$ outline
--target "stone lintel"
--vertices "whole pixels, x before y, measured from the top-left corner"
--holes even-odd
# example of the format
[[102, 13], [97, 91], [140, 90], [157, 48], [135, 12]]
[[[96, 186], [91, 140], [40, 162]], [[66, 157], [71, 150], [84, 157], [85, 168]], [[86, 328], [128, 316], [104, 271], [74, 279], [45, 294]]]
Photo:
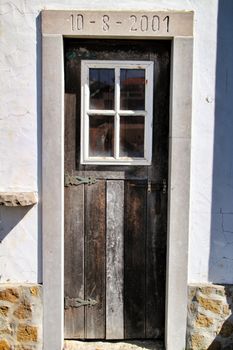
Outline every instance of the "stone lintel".
[[22, 206], [30, 206], [34, 205], [38, 203], [38, 196], [37, 192], [0, 192], [0, 205], [11, 207]]
[[165, 10], [137, 11], [133, 10], [129, 11], [96, 11], [74, 10], [70, 11], [52, 10], [42, 11], [42, 30], [43, 34], [61, 34], [66, 36], [79, 37], [104, 37], [153, 38], [159, 37], [168, 38], [193, 36], [193, 11], [173, 11]]

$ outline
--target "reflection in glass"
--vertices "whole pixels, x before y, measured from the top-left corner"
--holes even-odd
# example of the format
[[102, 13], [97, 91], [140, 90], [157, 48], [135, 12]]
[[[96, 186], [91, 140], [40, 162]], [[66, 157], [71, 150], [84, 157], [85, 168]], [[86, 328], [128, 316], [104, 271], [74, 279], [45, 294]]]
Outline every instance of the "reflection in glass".
[[114, 116], [100, 116], [94, 115], [89, 117], [89, 156], [94, 157], [109, 157], [114, 155]]
[[120, 157], [144, 157], [144, 116], [121, 116], [120, 121]]
[[102, 69], [90, 68], [89, 71], [90, 96], [90, 109], [114, 109], [114, 84], [115, 82], [114, 69]]
[[123, 110], [145, 110], [145, 69], [120, 69], [120, 94], [121, 92], [120, 101], [120, 108]]

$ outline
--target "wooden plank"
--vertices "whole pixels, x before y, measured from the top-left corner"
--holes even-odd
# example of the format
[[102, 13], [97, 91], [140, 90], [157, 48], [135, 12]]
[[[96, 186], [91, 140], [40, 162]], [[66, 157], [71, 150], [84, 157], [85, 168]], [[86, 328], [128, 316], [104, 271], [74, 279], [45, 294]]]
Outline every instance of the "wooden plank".
[[105, 243], [106, 245], [105, 236], [105, 181], [98, 181], [95, 185], [85, 185], [85, 299], [91, 298], [97, 301], [96, 306], [85, 307], [85, 337], [88, 339], [105, 339]]
[[119, 169], [119, 166], [95, 166], [95, 170], [93, 165], [85, 165], [85, 171], [83, 170], [79, 171], [75, 171], [74, 174], [75, 175], [83, 177], [93, 177], [102, 180], [110, 179], [113, 180], [122, 180], [126, 179], [141, 180], [147, 178], [147, 169], [138, 166], [134, 166], [134, 168], [130, 167], [124, 166], [126, 168], [123, 168]]
[[126, 181], [125, 190], [125, 236], [124, 243], [125, 247], [124, 251], [125, 255], [124, 276], [124, 304], [125, 336], [126, 339], [134, 338], [136, 339], [145, 338], [145, 275], [146, 263], [145, 254], [146, 232], [147, 187], [147, 183], [139, 181]]
[[[64, 281], [64, 289], [65, 297], [76, 298], [78, 297], [82, 299], [84, 298], [84, 232], [83, 228], [84, 222], [84, 187], [82, 184], [81, 186], [65, 187], [65, 239], [64, 248], [65, 252]], [[79, 308], [70, 308], [65, 310], [65, 338], [84, 338], [84, 307]]]
[[124, 326], [123, 303], [123, 294], [124, 252], [124, 181], [107, 181], [107, 216], [106, 220], [107, 224], [106, 231], [106, 339], [124, 339]]
[[159, 182], [163, 180], [168, 178], [168, 152], [169, 130], [169, 109], [170, 77], [170, 45], [168, 41], [159, 51], [158, 53], [152, 52], [150, 54], [150, 60], [154, 60], [154, 93], [153, 100], [154, 104], [153, 123], [153, 151], [152, 164], [148, 168], [149, 177], [150, 177], [152, 181]]
[[65, 171], [71, 172], [75, 170], [75, 145], [76, 125], [76, 95], [74, 94], [70, 94], [66, 93], [65, 96]]
[[156, 190], [152, 184], [151, 190], [148, 194], [148, 223], [146, 249], [146, 267], [147, 265], [146, 274], [146, 338], [158, 338], [162, 339], [164, 335], [165, 315], [165, 282], [166, 260], [166, 195], [162, 193], [162, 190]]

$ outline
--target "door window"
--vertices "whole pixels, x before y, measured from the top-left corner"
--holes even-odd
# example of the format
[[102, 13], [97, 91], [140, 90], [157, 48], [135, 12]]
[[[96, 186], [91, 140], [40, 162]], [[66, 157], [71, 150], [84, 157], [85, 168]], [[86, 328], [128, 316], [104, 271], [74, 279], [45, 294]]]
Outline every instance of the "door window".
[[82, 88], [81, 107], [81, 164], [103, 164], [110, 165], [114, 164], [129, 165], [147, 165], [151, 164], [152, 145], [153, 91], [153, 61], [105, 61], [83, 60], [81, 64], [81, 84]]

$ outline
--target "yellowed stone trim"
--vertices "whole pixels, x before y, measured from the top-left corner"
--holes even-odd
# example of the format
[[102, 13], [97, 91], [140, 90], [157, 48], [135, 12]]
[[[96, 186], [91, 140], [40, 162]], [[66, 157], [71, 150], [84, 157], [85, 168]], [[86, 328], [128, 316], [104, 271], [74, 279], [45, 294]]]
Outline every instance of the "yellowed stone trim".
[[29, 206], [34, 205], [38, 203], [38, 194], [35, 192], [0, 192], [0, 205], [13, 207], [18, 206]]

